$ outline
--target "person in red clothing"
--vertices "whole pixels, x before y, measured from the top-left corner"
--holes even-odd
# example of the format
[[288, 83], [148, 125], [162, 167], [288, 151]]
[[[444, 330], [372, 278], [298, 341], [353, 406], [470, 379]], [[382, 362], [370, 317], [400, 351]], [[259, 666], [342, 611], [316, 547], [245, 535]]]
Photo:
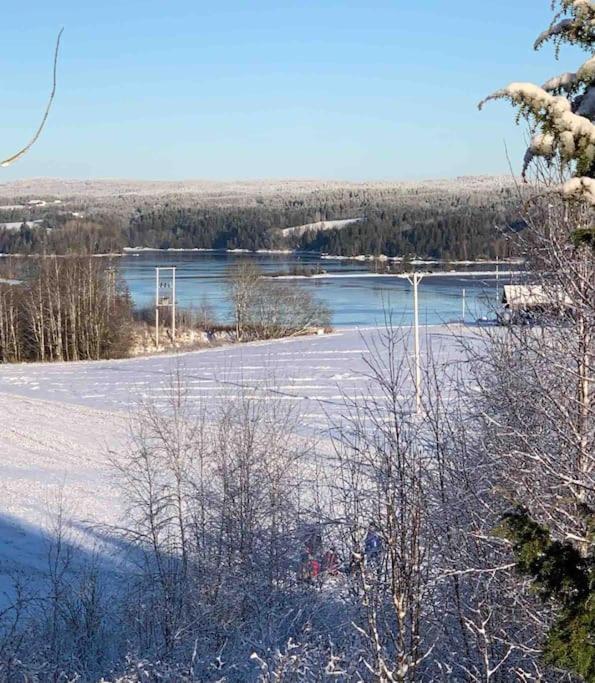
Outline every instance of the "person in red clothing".
[[299, 580], [305, 583], [312, 583], [316, 580], [320, 573], [320, 563], [310, 552], [306, 551], [302, 557], [302, 562], [300, 567]]
[[312, 581], [318, 577], [320, 573], [320, 562], [314, 557], [310, 556], [308, 560], [309, 579]]

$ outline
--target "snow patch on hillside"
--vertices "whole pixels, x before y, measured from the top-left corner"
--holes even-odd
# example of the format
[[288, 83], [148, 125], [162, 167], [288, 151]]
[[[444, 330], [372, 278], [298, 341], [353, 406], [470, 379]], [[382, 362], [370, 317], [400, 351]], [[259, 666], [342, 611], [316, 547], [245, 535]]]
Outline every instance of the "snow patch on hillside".
[[284, 236], [294, 235], [299, 236], [309, 231], [325, 231], [333, 229], [340, 229], [349, 225], [362, 221], [364, 217], [356, 217], [358, 218], [343, 219], [339, 220], [321, 221], [282, 229], [281, 232]]

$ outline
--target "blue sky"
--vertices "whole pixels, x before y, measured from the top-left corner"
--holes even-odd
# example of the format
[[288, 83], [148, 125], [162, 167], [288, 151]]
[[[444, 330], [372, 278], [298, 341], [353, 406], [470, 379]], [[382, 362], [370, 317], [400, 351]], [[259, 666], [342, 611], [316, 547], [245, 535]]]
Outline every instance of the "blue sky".
[[44, 107], [49, 88], [52, 46], [59, 26], [65, 26], [56, 103], [43, 136], [27, 157], [11, 168], [0, 170], [0, 181], [41, 176], [78, 178], [209, 179], [283, 178], [382, 179], [436, 178], [470, 174], [508, 173], [504, 142], [518, 170], [524, 137], [524, 128], [515, 126], [512, 108], [496, 102], [479, 114], [475, 103], [493, 90], [515, 79], [541, 82], [555, 73], [576, 68], [582, 56], [564, 49], [557, 64], [549, 47], [533, 53], [532, 40], [550, 21], [549, 0], [501, 0], [494, 2], [459, 0], [369, 0], [267, 1], [133, 0], [83, 2], [79, 0], [6, 0], [2, 7], [0, 66], [0, 155], [9, 155], [28, 140]]

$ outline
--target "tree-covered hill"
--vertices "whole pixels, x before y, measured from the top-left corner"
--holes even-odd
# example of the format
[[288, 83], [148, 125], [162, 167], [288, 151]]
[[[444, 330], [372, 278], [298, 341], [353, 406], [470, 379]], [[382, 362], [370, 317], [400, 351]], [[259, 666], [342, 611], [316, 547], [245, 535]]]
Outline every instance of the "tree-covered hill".
[[[101, 253], [121, 251], [125, 247], [238, 249], [301, 249], [348, 256], [363, 254], [468, 259], [511, 255], [507, 235], [518, 223], [518, 197], [512, 181], [471, 178], [428, 183], [328, 184], [293, 183], [264, 185], [208, 187], [204, 191], [158, 194], [159, 186], [143, 192], [136, 186], [128, 193], [98, 195], [96, 191], [85, 194], [80, 187], [76, 194], [63, 196], [58, 205], [50, 194], [45, 205], [27, 195], [5, 195], [6, 188], [0, 187], [0, 196], [8, 197], [0, 205], [0, 253]], [[282, 229], [309, 224], [352, 218], [361, 220], [335, 229], [300, 231], [283, 236]]]

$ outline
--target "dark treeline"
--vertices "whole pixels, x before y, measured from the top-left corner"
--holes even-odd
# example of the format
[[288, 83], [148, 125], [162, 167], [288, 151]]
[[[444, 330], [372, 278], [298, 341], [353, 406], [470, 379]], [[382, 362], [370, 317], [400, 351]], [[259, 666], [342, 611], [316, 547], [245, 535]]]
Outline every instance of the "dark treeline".
[[[279, 232], [274, 230], [280, 223], [287, 221], [287, 217], [283, 217], [280, 212], [263, 207], [255, 208], [215, 208], [211, 209], [164, 207], [146, 211], [137, 210], [131, 219], [127, 232], [128, 244], [132, 246], [146, 246], [164, 249], [177, 248], [250, 249], [248, 250], [280, 248], [284, 243]], [[299, 213], [289, 211], [290, 215], [296, 220], [300, 220]]]
[[449, 259], [505, 258], [512, 255], [512, 246], [507, 237], [518, 225], [513, 216], [494, 209], [467, 207], [463, 210], [459, 207], [453, 207], [450, 211], [436, 214], [422, 210], [404, 211], [400, 214], [394, 211], [376, 210], [367, 215], [363, 221], [342, 228], [315, 232], [309, 231], [302, 235], [297, 244], [299, 249], [346, 256], [365, 254], [395, 256], [416, 256]]
[[116, 273], [105, 260], [87, 257], [54, 258], [35, 259], [19, 269], [7, 263], [0, 273], [0, 362], [82, 360], [126, 356], [132, 341], [132, 307], [127, 293], [118, 286]]
[[[85, 219], [73, 218], [62, 210], [48, 209], [39, 225], [27, 225], [28, 215], [18, 216], [25, 222], [19, 229], [0, 229], [0, 253], [117, 253], [126, 247], [231, 249], [268, 249], [291, 248], [348, 256], [363, 254], [458, 259], [511, 256], [507, 235], [518, 223], [514, 192], [511, 187], [471, 189], [423, 188], [404, 191], [372, 190], [358, 192], [349, 190], [320, 191], [296, 197], [284, 196], [257, 197], [241, 205], [194, 204], [182, 198], [170, 201], [141, 201], [126, 217], [105, 205], [101, 212], [90, 212]], [[307, 224], [359, 217], [359, 222], [332, 230], [283, 233], [283, 229]], [[12, 211], [9, 216], [0, 215], [0, 221], [16, 220]]]
[[0, 253], [9, 254], [77, 254], [81, 255], [119, 253], [127, 245], [126, 224], [114, 217], [106, 214], [97, 216], [92, 219], [67, 219], [63, 216], [46, 216], [41, 225], [32, 226], [24, 222], [19, 229], [0, 229]]

